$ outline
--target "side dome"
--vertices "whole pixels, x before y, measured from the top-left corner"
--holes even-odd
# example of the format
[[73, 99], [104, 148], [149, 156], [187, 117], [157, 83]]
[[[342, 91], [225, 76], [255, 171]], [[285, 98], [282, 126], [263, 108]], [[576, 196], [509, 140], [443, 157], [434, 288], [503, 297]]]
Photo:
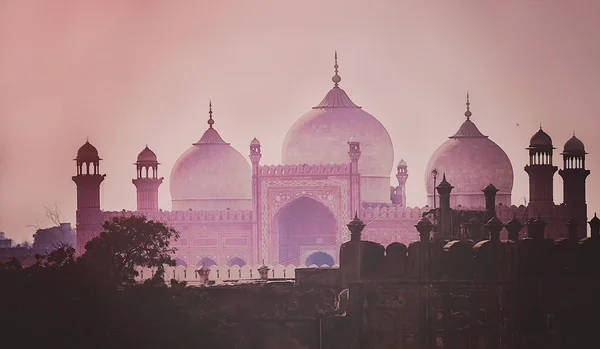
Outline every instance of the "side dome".
[[383, 203], [390, 203], [389, 189], [390, 183], [390, 175], [394, 165], [394, 151], [390, 135], [380, 121], [352, 102], [344, 90], [339, 87], [340, 77], [337, 70], [337, 55], [336, 53], [335, 74], [333, 78], [334, 86], [326, 95], [320, 103], [298, 119], [287, 132], [282, 147], [282, 164], [345, 164], [350, 162], [348, 142], [353, 136], [360, 144], [362, 153], [359, 162], [359, 170], [361, 177], [361, 198], [364, 202]]
[[504, 151], [494, 142], [480, 132], [474, 123], [470, 120], [471, 112], [469, 108], [470, 104], [467, 95], [467, 111], [464, 115], [468, 118], [461, 126], [458, 131], [439, 147], [431, 156], [426, 167], [425, 182], [429, 205], [433, 205], [434, 181], [433, 170], [437, 171], [437, 184], [445, 173], [448, 182], [454, 187], [451, 193], [451, 207], [485, 207], [485, 200], [482, 190], [492, 183], [498, 190], [495, 202], [510, 206], [514, 179], [514, 172], [510, 160]]
[[531, 137], [529, 147], [532, 148], [537, 148], [552, 147], [552, 140], [550, 136], [544, 131], [542, 129], [540, 125], [540, 129]]
[[191, 210], [200, 211], [229, 210], [246, 210], [251, 209], [251, 168], [247, 160], [236, 150], [223, 140], [217, 131], [213, 128], [212, 109], [210, 105], [209, 114], [209, 127], [204, 133], [201, 139], [180, 156], [173, 167], [170, 179], [170, 192], [174, 211]]
[[585, 149], [584, 143], [574, 135], [565, 143], [564, 147], [563, 154], [586, 154]]
[[98, 150], [88, 141], [86, 141], [86, 143], [80, 147], [77, 153], [77, 156], [75, 160], [82, 162], [92, 162], [101, 160], [99, 156]]
[[146, 146], [138, 155], [136, 163], [139, 164], [158, 164], [158, 162], [156, 154], [146, 145]]

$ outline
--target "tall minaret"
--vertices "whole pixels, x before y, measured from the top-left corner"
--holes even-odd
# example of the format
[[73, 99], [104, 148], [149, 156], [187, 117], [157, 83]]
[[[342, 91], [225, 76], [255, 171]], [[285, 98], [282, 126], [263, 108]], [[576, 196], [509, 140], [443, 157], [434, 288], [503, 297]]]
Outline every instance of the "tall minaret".
[[259, 175], [260, 167], [259, 163], [262, 156], [260, 143], [258, 139], [254, 138], [250, 144], [250, 152], [249, 156], [251, 161], [252, 169], [252, 228], [253, 232], [252, 237], [253, 259], [250, 263], [258, 264], [261, 260], [268, 259], [268, 256], [264, 256], [262, 245], [269, 242], [263, 241], [261, 235], [262, 227], [259, 219], [261, 210], [260, 199], [260, 184]]
[[552, 214], [550, 211], [554, 204], [553, 197], [553, 177], [558, 168], [552, 164], [553, 149], [552, 140], [550, 136], [542, 130], [541, 125], [539, 131], [531, 138], [529, 147], [527, 149], [529, 152], [529, 164], [524, 167], [529, 176], [529, 217], [540, 215], [544, 216]]
[[350, 160], [351, 182], [350, 186], [351, 194], [350, 209], [349, 216], [357, 215], [355, 214], [360, 213], [361, 207], [361, 194], [360, 192], [361, 188], [360, 184], [359, 160], [361, 155], [361, 151], [360, 144], [354, 136], [348, 141], [349, 149], [348, 153]]
[[158, 178], [158, 167], [159, 163], [156, 154], [146, 146], [139, 154], [135, 164], [137, 172], [136, 178], [131, 181], [136, 186], [137, 192], [137, 211], [158, 211], [158, 190], [164, 179], [163, 177]]
[[405, 185], [408, 177], [407, 164], [402, 158], [397, 165], [397, 172], [396, 177], [398, 181], [398, 186], [393, 190], [392, 201], [393, 205], [402, 207], [406, 207], [406, 194]]
[[562, 153], [563, 157], [563, 169], [559, 170], [559, 174], [563, 179], [563, 201], [567, 208], [569, 215], [568, 219], [575, 219], [577, 230], [577, 239], [581, 239], [587, 236], [587, 215], [586, 192], [586, 179], [590, 172], [585, 166], [585, 161], [586, 153], [584, 143], [574, 135], [566, 142]]
[[103, 181], [106, 175], [101, 175], [99, 167], [100, 158], [97, 150], [93, 145], [87, 142], [78, 150], [76, 159], [77, 175], [71, 178], [76, 183], [77, 189], [76, 233], [76, 252], [79, 256], [85, 252], [85, 244], [102, 231], [102, 214], [100, 206], [100, 185]]

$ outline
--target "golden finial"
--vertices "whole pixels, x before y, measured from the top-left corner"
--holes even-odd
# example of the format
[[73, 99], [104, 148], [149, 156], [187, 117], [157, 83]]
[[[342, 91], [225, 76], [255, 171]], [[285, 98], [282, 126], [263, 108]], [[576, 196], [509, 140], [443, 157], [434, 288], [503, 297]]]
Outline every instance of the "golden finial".
[[335, 74], [332, 79], [332, 80], [334, 83], [334, 87], [338, 87], [339, 82], [341, 81], [341, 77], [338, 74], [338, 68], [339, 68], [337, 60], [337, 51], [335, 51], [334, 55], [334, 59], [335, 63], [334, 64]]
[[209, 121], [208, 119], [209, 128], [213, 128], [214, 121], [212, 117], [212, 104], [210, 99], [209, 102]]
[[470, 102], [469, 97], [469, 93], [467, 90], [466, 101], [466, 111], [464, 115], [467, 117], [467, 121], [468, 119], [469, 121], [472, 114], [470, 110]]

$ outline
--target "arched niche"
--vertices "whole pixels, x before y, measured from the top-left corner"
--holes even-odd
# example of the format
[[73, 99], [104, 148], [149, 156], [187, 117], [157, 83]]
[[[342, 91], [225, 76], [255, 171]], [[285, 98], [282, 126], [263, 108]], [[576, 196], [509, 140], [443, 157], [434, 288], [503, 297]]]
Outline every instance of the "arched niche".
[[320, 267], [321, 266], [326, 265], [330, 267], [334, 265], [335, 263], [334, 257], [325, 252], [319, 251], [311, 254], [306, 258], [305, 265], [309, 266], [312, 265], [316, 265]]
[[176, 266], [183, 266], [187, 267], [188, 266], [186, 262], [184, 262], [186, 261], [182, 259], [178, 257], [176, 258], [175, 259]]
[[279, 259], [279, 263], [285, 265], [293, 264], [297, 265], [303, 262], [306, 253], [324, 246], [334, 244], [337, 235], [336, 232], [337, 221], [335, 216], [330, 209], [320, 202], [312, 198], [306, 196], [302, 196], [286, 204], [286, 205], [279, 210], [275, 216], [274, 223], [275, 232], [278, 239]]
[[230, 259], [227, 264], [231, 267], [235, 265], [239, 266], [240, 268], [246, 265], [247, 264], [245, 260], [239, 257], [234, 257]]
[[207, 267], [216, 266], [217, 264], [212, 258], [208, 257], [204, 257], [197, 263], [197, 267]]

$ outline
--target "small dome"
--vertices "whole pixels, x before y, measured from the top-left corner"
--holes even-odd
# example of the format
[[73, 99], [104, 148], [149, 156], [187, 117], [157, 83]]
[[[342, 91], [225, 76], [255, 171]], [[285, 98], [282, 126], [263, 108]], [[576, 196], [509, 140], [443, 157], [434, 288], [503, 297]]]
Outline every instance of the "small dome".
[[100, 160], [98, 150], [91, 144], [87, 141], [86, 142], [86, 143], [78, 149], [76, 160], [84, 162], [91, 162]]
[[140, 164], [158, 164], [158, 162], [156, 154], [146, 145], [146, 146], [139, 154], [137, 158], [137, 163]]
[[260, 145], [260, 143], [258, 139], [256, 138], [255, 138], [251, 141], [250, 145]]
[[585, 147], [582, 141], [579, 139], [574, 135], [565, 143], [563, 153], [580, 154], [585, 154]]
[[454, 188], [451, 193], [451, 206], [477, 207], [486, 205], [482, 190], [492, 183], [498, 190], [497, 202], [510, 206], [510, 198], [513, 187], [514, 174], [512, 165], [506, 153], [494, 142], [480, 132], [474, 123], [470, 120], [471, 112], [467, 108], [466, 119], [457, 132], [435, 150], [428, 162], [425, 174], [425, 184], [429, 200], [433, 202], [434, 186], [434, 175], [439, 183], [441, 173], [446, 175], [447, 180]]
[[180, 156], [173, 167], [170, 179], [170, 189], [172, 200], [173, 210], [177, 211], [186, 210], [224, 210], [229, 209], [233, 210], [250, 209], [252, 193], [251, 180], [251, 168], [245, 157], [223, 140], [219, 134], [213, 127], [212, 112], [209, 121], [209, 127], [198, 142], [194, 143], [187, 151]]
[[552, 147], [552, 140], [550, 136], [540, 127], [540, 128], [531, 138], [529, 147], [531, 148], [548, 147]]
[[397, 167], [406, 167], [407, 165], [407, 164], [402, 158], [398, 163]]

